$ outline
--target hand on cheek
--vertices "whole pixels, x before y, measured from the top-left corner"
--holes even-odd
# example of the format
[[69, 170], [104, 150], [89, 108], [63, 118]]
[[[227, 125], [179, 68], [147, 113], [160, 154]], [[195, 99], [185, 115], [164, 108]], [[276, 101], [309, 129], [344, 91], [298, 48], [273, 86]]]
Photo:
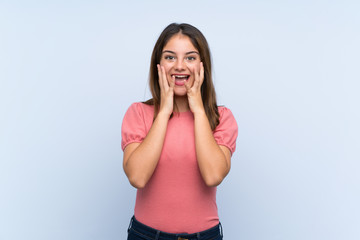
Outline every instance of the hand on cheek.
[[204, 111], [204, 109], [201, 94], [201, 86], [204, 80], [204, 69], [203, 64], [201, 61], [199, 68], [196, 67], [192, 69], [193, 73], [193, 83], [187, 82], [185, 82], [185, 86], [187, 90], [187, 95], [189, 103], [190, 108], [193, 113], [200, 111]]
[[196, 80], [199, 76], [200, 71], [200, 67], [202, 63], [200, 62], [199, 64], [189, 67], [190, 71], [192, 75], [192, 80], [190, 85], [192, 88]]
[[173, 109], [173, 105], [174, 89], [175, 81], [174, 77], [173, 77], [168, 81], [166, 72], [164, 67], [159, 64], [157, 66], [158, 69], [159, 83], [161, 95], [160, 109], [159, 112], [164, 112], [169, 115], [172, 113]]

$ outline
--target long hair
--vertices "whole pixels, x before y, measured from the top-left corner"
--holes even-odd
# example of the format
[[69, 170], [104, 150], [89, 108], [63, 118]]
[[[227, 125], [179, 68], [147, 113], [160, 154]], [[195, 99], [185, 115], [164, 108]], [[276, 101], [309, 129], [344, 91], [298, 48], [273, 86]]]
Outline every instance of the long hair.
[[177, 34], [180, 34], [188, 36], [194, 46], [199, 52], [201, 61], [203, 62], [204, 70], [204, 80], [201, 87], [201, 94], [204, 108], [212, 130], [214, 130], [219, 123], [219, 114], [216, 99], [216, 95], [212, 78], [211, 58], [209, 46], [204, 36], [198, 29], [191, 25], [183, 23], [182, 24], [172, 23], [166, 27], [160, 35], [155, 45], [152, 53], [150, 67], [149, 82], [152, 98], [145, 102], [145, 104], [154, 105], [154, 120], [156, 117], [160, 108], [161, 96], [157, 66], [160, 62], [162, 54], [163, 48], [172, 37]]

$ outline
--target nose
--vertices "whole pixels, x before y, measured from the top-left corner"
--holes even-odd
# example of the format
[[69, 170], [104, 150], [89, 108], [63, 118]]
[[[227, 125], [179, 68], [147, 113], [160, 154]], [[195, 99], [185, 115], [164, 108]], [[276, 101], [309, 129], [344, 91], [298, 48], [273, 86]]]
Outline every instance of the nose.
[[185, 69], [185, 65], [184, 61], [183, 61], [180, 59], [178, 59], [175, 64], [175, 70], [180, 71], [184, 71]]

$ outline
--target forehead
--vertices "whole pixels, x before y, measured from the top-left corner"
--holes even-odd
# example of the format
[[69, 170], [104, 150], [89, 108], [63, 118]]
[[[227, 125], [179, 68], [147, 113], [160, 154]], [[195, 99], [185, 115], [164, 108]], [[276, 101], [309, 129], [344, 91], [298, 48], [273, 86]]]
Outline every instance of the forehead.
[[185, 35], [181, 34], [177, 34], [173, 36], [172, 36], [168, 42], [166, 44], [163, 49], [163, 51], [168, 50], [178, 53], [193, 51], [197, 51], [197, 50], [192, 43], [189, 37]]

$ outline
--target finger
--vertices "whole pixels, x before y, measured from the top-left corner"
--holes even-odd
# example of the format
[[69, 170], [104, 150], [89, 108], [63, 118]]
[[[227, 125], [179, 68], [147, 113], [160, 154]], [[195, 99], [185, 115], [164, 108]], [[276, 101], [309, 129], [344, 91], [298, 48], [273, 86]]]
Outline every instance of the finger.
[[200, 86], [201, 86], [204, 80], [204, 66], [202, 61], [200, 64]]
[[157, 64], [158, 75], [159, 79], [160, 90], [163, 89], [163, 84], [162, 75], [161, 71], [160, 64]]
[[171, 89], [174, 88], [175, 84], [175, 76], [172, 76], [170, 81], [169, 82], [169, 86]]
[[160, 66], [162, 71], [161, 70], [162, 74], [162, 79], [163, 85], [165, 90], [167, 90], [169, 86], [167, 79], [165, 68], [162, 66]]
[[192, 92], [191, 91], [191, 86], [189, 82], [184, 80], [184, 85], [188, 93]]
[[195, 67], [194, 71], [194, 75], [195, 77], [193, 87], [194, 89], [198, 89], [200, 85], [200, 76], [198, 71]]

